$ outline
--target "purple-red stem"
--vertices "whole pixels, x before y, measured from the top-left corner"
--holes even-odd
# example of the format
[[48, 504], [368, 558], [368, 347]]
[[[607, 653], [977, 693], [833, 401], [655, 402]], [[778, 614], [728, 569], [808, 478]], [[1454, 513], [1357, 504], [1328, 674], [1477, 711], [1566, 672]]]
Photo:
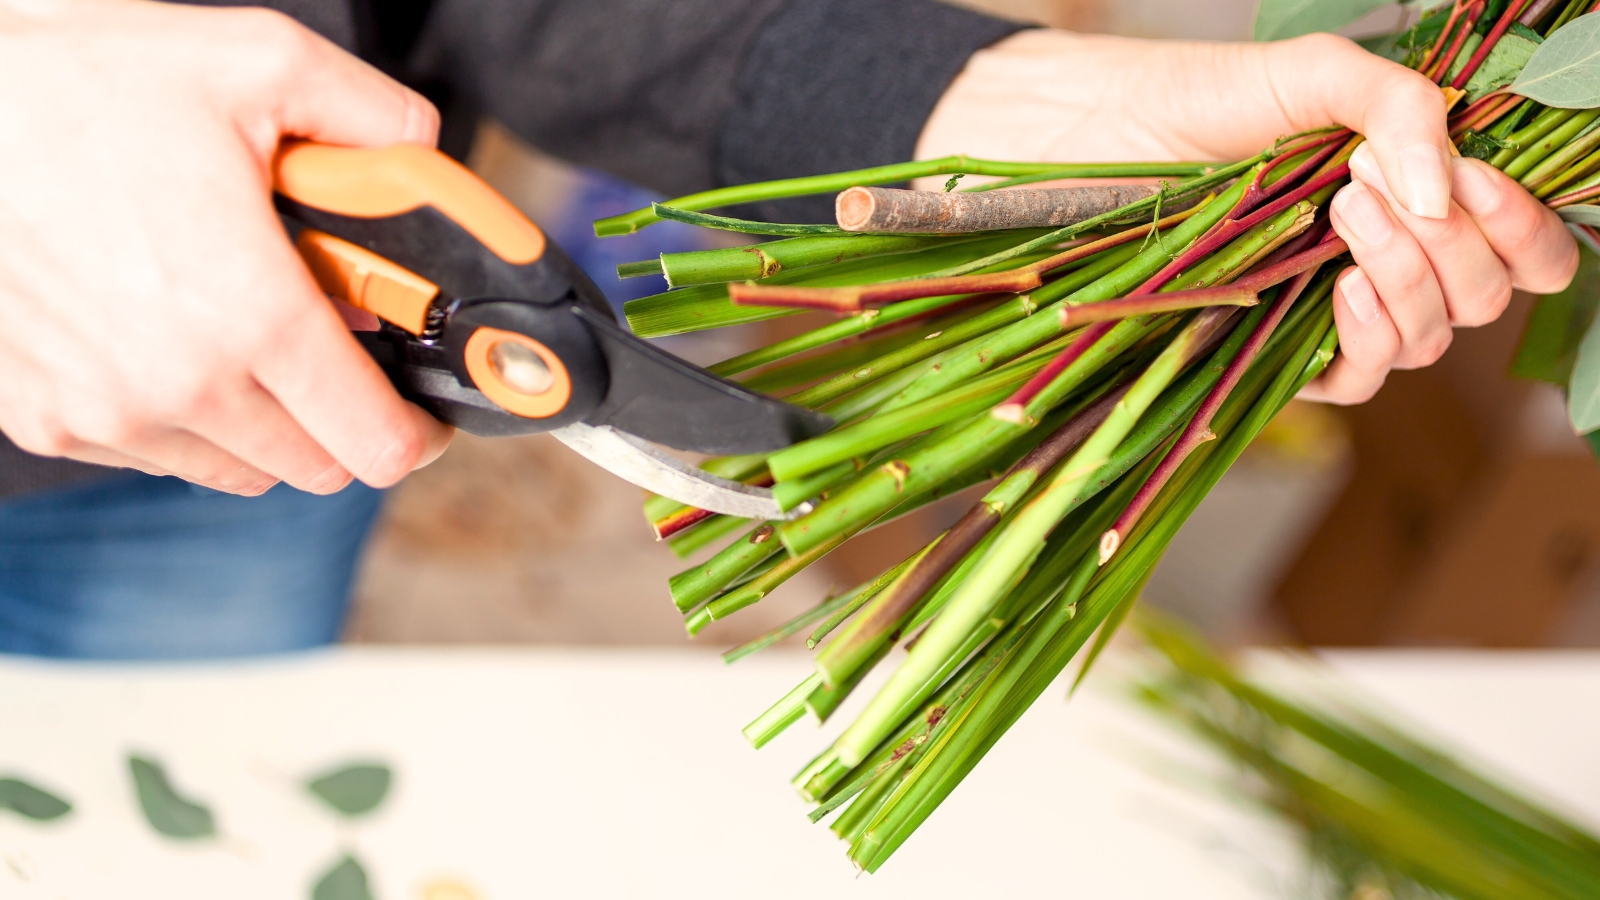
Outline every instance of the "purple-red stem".
[[[1485, 8], [1482, 0], [1474, 0], [1465, 7], [1466, 12], [1460, 30], [1450, 44], [1446, 52], [1440, 56], [1431, 69], [1424, 71], [1425, 76], [1438, 83], [1447, 73], [1476, 25]], [[1445, 40], [1441, 33], [1440, 44]]]
[[1300, 273], [1280, 294], [1274, 305], [1247, 339], [1218, 382], [1208, 394], [1172, 447], [1113, 525], [1101, 538], [1099, 562], [1102, 566], [1113, 556], [1123, 540], [1179, 467], [1196, 448], [1215, 437], [1210, 428], [1211, 420], [1263, 348], [1288, 311], [1315, 275], [1316, 267]]
[[1451, 13], [1441, 31], [1439, 37], [1419, 65], [1417, 71], [1427, 74], [1439, 57], [1456, 24], [1466, 7], [1458, 0], [1452, 6]]
[[1516, 21], [1529, 0], [1513, 0], [1511, 5], [1481, 43], [1462, 70], [1452, 82], [1451, 87], [1462, 90], [1512, 24]]
[[1214, 253], [1248, 229], [1277, 214], [1329, 185], [1349, 177], [1349, 163], [1342, 164], [1310, 180], [1299, 188], [1280, 197], [1240, 219], [1226, 218], [1219, 226], [1200, 238], [1192, 247], [1170, 263], [1154, 276], [1129, 294], [1131, 296], [1154, 293], [1191, 266]]
[[[717, 514], [709, 510], [687, 507], [669, 514], [651, 523], [656, 535], [656, 540], [663, 540]], [[775, 482], [771, 475], [767, 474], [747, 482], [750, 486], [769, 487]]]
[[1134, 316], [1179, 311], [1220, 305], [1253, 306], [1258, 302], [1256, 292], [1234, 285], [1220, 287], [1122, 298], [1093, 303], [1074, 305], [1063, 304], [1060, 308], [1059, 317], [1063, 330], [1091, 322], [1130, 318]]
[[1069, 366], [1080, 358], [1115, 326], [1115, 321], [1102, 321], [1090, 325], [1049, 363], [998, 407], [997, 411], [1009, 407], [1023, 408]]
[[1553, 209], [1575, 204], [1600, 197], [1600, 185], [1596, 185], [1584, 189], [1555, 197], [1547, 201], [1547, 205]]
[[[1235, 216], [1247, 213], [1318, 168], [1340, 149], [1334, 145], [1347, 139], [1351, 133], [1346, 129], [1340, 129], [1318, 139], [1282, 152], [1262, 167], [1239, 203], [1232, 212]], [[1277, 180], [1270, 186], [1262, 188], [1267, 176], [1280, 165], [1304, 152], [1324, 145], [1328, 146], [1297, 166], [1288, 174]]]
[[[1213, 298], [1224, 292], [1239, 291], [1254, 294], [1301, 274], [1311, 271], [1348, 250], [1347, 244], [1336, 236], [1331, 235], [1315, 247], [1272, 264], [1261, 267], [1223, 287], [1171, 292], [1161, 295], [1162, 301], [1196, 294]], [[1052, 381], [1098, 342], [1115, 324], [1111, 321], [1101, 321], [1090, 325], [1054, 359], [994, 410], [994, 416], [1009, 420], [1019, 420], [1025, 407]], [[1138, 299], [1130, 295], [1127, 299]]]
[[814, 309], [846, 314], [859, 312], [868, 307], [945, 294], [1019, 292], [1041, 287], [1043, 276], [1058, 268], [1145, 236], [1152, 230], [1181, 222], [1198, 209], [1191, 208], [1160, 220], [1131, 228], [1110, 236], [1071, 247], [1050, 257], [1018, 268], [995, 273], [902, 280], [861, 286], [820, 288], [767, 285], [749, 282], [728, 284], [729, 297], [733, 304], [790, 308]]

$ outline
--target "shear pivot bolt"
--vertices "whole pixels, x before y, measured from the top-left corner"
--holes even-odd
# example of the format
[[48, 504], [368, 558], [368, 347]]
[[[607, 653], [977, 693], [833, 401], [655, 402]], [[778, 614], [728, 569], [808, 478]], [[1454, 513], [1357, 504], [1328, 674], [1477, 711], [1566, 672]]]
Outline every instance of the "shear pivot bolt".
[[554, 378], [547, 364], [530, 348], [519, 342], [504, 340], [491, 345], [488, 355], [489, 363], [495, 375], [506, 387], [519, 394], [530, 396], [537, 396], [545, 393], [553, 386]]

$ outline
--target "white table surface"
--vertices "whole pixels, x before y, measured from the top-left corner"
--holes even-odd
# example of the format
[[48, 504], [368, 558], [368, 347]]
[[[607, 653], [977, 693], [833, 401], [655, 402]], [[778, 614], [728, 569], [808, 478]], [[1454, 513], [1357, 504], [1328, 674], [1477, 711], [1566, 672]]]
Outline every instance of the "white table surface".
[[[368, 864], [378, 900], [427, 897], [430, 883], [463, 883], [484, 900], [543, 897], [907, 897], [1262, 898], [1286, 896], [1287, 836], [1219, 801], [1204, 799], [1156, 774], [1148, 759], [1172, 739], [1109, 689], [1086, 689], [1067, 705], [1053, 688], [878, 875], [858, 877], [828, 830], [808, 824], [787, 780], [826, 740], [805, 722], [758, 754], [744, 743], [738, 728], [794, 683], [807, 664], [800, 655], [780, 653], [724, 667], [716, 657], [696, 652], [467, 649], [345, 648], [256, 662], [176, 666], [72, 665], [0, 658], [0, 774], [19, 773], [75, 802], [73, 814], [43, 826], [0, 811], [0, 898], [305, 898], [316, 875], [348, 845]], [[1335, 666], [1404, 722], [1442, 739], [1591, 823], [1600, 823], [1600, 731], [1590, 713], [1600, 692], [1600, 654], [1366, 652], [1334, 655]], [[226, 840], [177, 844], [150, 831], [137, 811], [124, 760], [131, 749], [163, 760], [178, 787], [214, 808]], [[364, 757], [389, 761], [398, 778], [387, 804], [367, 820], [345, 828], [296, 787], [299, 777]]]

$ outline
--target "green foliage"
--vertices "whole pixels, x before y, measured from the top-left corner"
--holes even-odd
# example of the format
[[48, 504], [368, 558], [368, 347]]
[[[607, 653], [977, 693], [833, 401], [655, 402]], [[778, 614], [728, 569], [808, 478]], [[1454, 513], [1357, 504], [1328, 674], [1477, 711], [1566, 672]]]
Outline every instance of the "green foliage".
[[1512, 91], [1551, 107], [1589, 109], [1600, 105], [1600, 14], [1586, 14], [1573, 20], [1550, 36], [1535, 52], [1511, 87]]
[[1514, 377], [1549, 382], [1565, 389], [1571, 380], [1580, 342], [1593, 321], [1600, 302], [1600, 257], [1586, 248], [1581, 248], [1579, 270], [1571, 285], [1561, 293], [1540, 297], [1528, 319], [1510, 369]]
[[181, 796], [171, 784], [163, 767], [158, 763], [143, 757], [130, 755], [128, 761], [140, 805], [147, 821], [153, 829], [166, 836], [178, 839], [197, 839], [214, 837], [217, 833], [213, 815], [208, 808]]
[[945, 183], [943, 189], [944, 192], [952, 192], [957, 187], [961, 180], [965, 177], [965, 173], [956, 173], [949, 178]]
[[1459, 150], [1463, 156], [1484, 161], [1488, 161], [1502, 150], [1510, 146], [1507, 142], [1491, 135], [1469, 130], [1463, 137], [1459, 145]]
[[[1466, 85], [1467, 97], [1469, 102], [1513, 83], [1524, 69], [1541, 46], [1540, 41], [1509, 33], [1502, 36]], [[1464, 50], [1458, 61], [1463, 66], [1468, 56]], [[1459, 64], [1452, 72], [1459, 71]]]
[[1316, 32], [1332, 32], [1352, 23], [1374, 10], [1389, 5], [1389, 0], [1259, 0], [1253, 24], [1253, 38], [1259, 41], [1278, 40]]
[[1453, 897], [1462, 900], [1561, 900], [1600, 896], [1600, 840], [1578, 825], [1516, 793], [1397, 728], [1347, 704], [1311, 702], [1274, 693], [1242, 677], [1194, 635], [1171, 622], [1145, 616], [1140, 628], [1168, 670], [1138, 687], [1139, 699], [1237, 765], [1228, 784], [1255, 808], [1274, 811], [1301, 832], [1325, 897]]
[[317, 881], [312, 891], [312, 900], [373, 900], [373, 895], [371, 891], [366, 871], [355, 858], [347, 853]]
[[309, 791], [339, 813], [351, 817], [362, 816], [376, 809], [386, 797], [392, 783], [392, 770], [382, 763], [361, 763], [342, 767], [308, 781], [306, 786]]
[[0, 778], [0, 809], [8, 809], [26, 818], [36, 821], [50, 821], [66, 815], [72, 808], [70, 803], [34, 785], [13, 777]]

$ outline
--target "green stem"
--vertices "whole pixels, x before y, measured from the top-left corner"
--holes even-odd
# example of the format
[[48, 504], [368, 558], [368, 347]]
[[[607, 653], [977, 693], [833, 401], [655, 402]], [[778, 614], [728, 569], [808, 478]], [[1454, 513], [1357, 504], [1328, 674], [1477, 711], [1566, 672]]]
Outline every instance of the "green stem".
[[818, 604], [770, 631], [723, 654], [724, 663], [730, 664], [774, 645], [797, 634], [808, 626], [831, 615], [854, 601], [860, 592], [859, 590], [828, 597]]
[[771, 707], [764, 712], [743, 729], [743, 734], [755, 749], [760, 749], [788, 727], [803, 717], [806, 710], [805, 700], [820, 684], [820, 678], [814, 674], [809, 676]]
[[746, 246], [661, 254], [658, 268], [672, 288], [698, 284], [764, 279], [783, 271], [862, 258], [879, 257], [920, 250], [935, 245], [953, 243], [950, 239], [936, 236], [908, 235], [847, 234], [791, 238]]
[[760, 525], [704, 563], [676, 574], [668, 581], [674, 603], [681, 612], [687, 612], [715, 596], [735, 580], [781, 550], [781, 544], [773, 539], [773, 528], [769, 525]]
[[929, 678], [947, 663], [949, 657], [1026, 571], [1042, 547], [1045, 538], [1067, 514], [1080, 491], [1109, 458], [1145, 412], [1184, 368], [1190, 355], [1229, 321], [1233, 311], [1203, 313], [1181, 333], [1138, 379], [1096, 431], [1057, 471], [1043, 491], [1020, 511], [927, 630], [915, 648], [852, 726], [840, 738], [837, 745], [842, 763], [856, 765], [896, 726], [902, 707], [919, 702], [916, 693], [925, 689]]

